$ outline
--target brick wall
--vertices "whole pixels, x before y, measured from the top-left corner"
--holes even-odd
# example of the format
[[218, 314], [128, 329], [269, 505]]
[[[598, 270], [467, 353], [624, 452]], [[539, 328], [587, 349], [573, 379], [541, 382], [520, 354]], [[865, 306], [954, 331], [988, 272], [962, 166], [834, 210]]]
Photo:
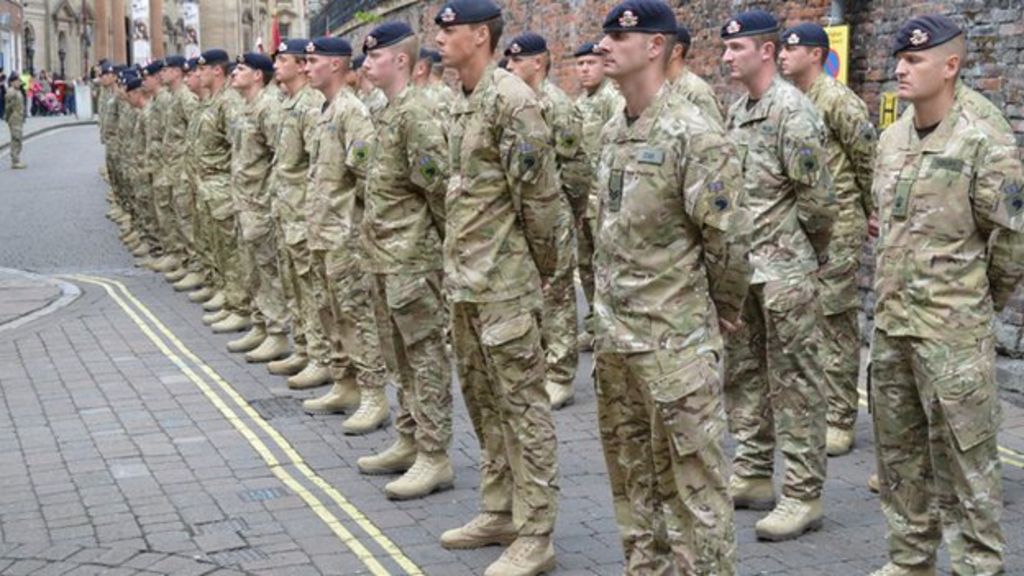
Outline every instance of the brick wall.
[[[1020, 143], [1024, 147], [1024, 0], [958, 0], [928, 3], [918, 0], [847, 0], [846, 21], [852, 28], [849, 84], [866, 102], [873, 118], [877, 121], [881, 93], [896, 90], [892, 79], [895, 63], [890, 54], [891, 41], [902, 22], [915, 15], [933, 12], [951, 14], [967, 31], [970, 52], [964, 80], [1005, 110]], [[584, 41], [598, 39], [604, 15], [617, 2], [606, 0], [501, 0], [506, 8], [506, 31], [501, 46], [520, 31], [531, 30], [546, 36], [554, 56], [553, 74], [557, 82], [571, 94], [577, 91], [571, 54]], [[690, 55], [692, 68], [713, 84], [726, 105], [737, 96], [737, 88], [729, 85], [720, 62], [721, 44], [718, 36], [720, 28], [732, 13], [754, 6], [774, 12], [786, 26], [802, 21], [825, 23], [831, 7], [830, 0], [790, 1], [770, 1], [668, 0], [676, 5], [679, 20], [690, 28], [694, 39]], [[436, 27], [432, 21], [442, 1], [384, 0], [378, 9], [384, 19], [402, 19], [423, 32], [427, 44], [432, 46]], [[999, 331], [1002, 350], [1024, 356], [1024, 296], [1018, 295], [1005, 315]], [[371, 26], [348, 23], [335, 30], [359, 43]], [[866, 246], [861, 280], [870, 312], [870, 246]]]

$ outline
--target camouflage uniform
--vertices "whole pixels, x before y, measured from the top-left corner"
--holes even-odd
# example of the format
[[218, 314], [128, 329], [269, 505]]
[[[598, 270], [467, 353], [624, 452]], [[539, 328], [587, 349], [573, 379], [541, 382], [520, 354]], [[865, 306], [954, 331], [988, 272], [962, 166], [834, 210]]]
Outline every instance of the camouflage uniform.
[[239, 118], [233, 153], [234, 171], [235, 208], [238, 215], [244, 285], [254, 304], [252, 318], [254, 324], [265, 326], [267, 334], [278, 335], [286, 333], [288, 318], [278, 267], [278, 241], [272, 216], [269, 183], [275, 140], [278, 133], [280, 102], [274, 92], [262, 89], [252, 102], [243, 103]]
[[826, 402], [819, 348], [822, 337], [817, 314], [817, 287], [813, 276], [826, 256], [835, 209], [824, 148], [826, 130], [812, 104], [793, 86], [776, 77], [761, 99], [748, 109], [748, 95], [742, 98], [731, 107], [727, 127], [743, 165], [747, 207], [753, 223], [751, 257], [754, 272], [740, 330], [726, 338], [726, 392], [730, 430], [738, 442], [733, 469], [740, 477], [771, 478], [777, 434], [784, 459], [784, 495], [801, 501], [819, 499], [826, 472]]
[[237, 221], [232, 186], [232, 133], [241, 102], [237, 92], [226, 86], [210, 97], [200, 113], [196, 151], [198, 162], [198, 187], [197, 200], [209, 212], [211, 228], [207, 236], [213, 256], [213, 263], [217, 287], [225, 296], [225, 310], [248, 318], [248, 299], [244, 287], [237, 237]]
[[329, 340], [332, 377], [340, 383], [346, 371], [354, 371], [360, 389], [383, 388], [386, 381], [372, 297], [373, 287], [372, 280], [361, 267], [366, 256], [360, 244], [360, 224], [363, 216], [365, 177], [373, 140], [373, 125], [364, 106], [350, 90], [343, 88], [319, 115], [310, 144], [310, 184], [307, 206], [309, 228], [308, 243], [311, 254], [315, 304], [319, 322]]
[[204, 277], [204, 285], [216, 288], [214, 272], [215, 267], [213, 243], [210, 236], [213, 222], [208, 205], [199, 198], [200, 171], [199, 162], [199, 135], [202, 124], [201, 119], [211, 100], [207, 97], [198, 100], [188, 123], [186, 153], [184, 162], [185, 170], [182, 177], [189, 193], [192, 212], [192, 245], [196, 260], [191, 262], [193, 272], [197, 267]]
[[860, 302], [857, 274], [860, 266], [860, 256], [866, 236], [868, 211], [863, 199], [870, 194], [877, 133], [870, 120], [866, 106], [851, 90], [823, 72], [811, 86], [806, 95], [820, 112], [825, 124], [827, 137], [825, 152], [838, 208], [838, 212], [829, 246], [829, 260], [818, 272], [822, 332], [822, 359], [828, 402], [828, 426], [849, 430], [855, 422], [859, 404], [858, 379], [861, 343], [858, 317]]
[[104, 146], [105, 158], [105, 167], [108, 181], [118, 205], [123, 209], [127, 210], [123, 196], [124, 192], [121, 188], [117, 179], [115, 163], [115, 141], [117, 137], [118, 115], [120, 110], [119, 101], [116, 91], [112, 88], [103, 88], [100, 99], [102, 103], [100, 118], [100, 132], [101, 142]]
[[4, 120], [8, 124], [10, 139], [10, 145], [9, 147], [12, 165], [20, 163], [20, 157], [22, 149], [23, 131], [25, 119], [25, 110], [23, 94], [20, 90], [10, 87], [5, 91], [4, 105]]
[[550, 535], [557, 515], [557, 474], [555, 429], [544, 384], [544, 361], [539, 320], [542, 302], [541, 281], [554, 277], [559, 271], [564, 219], [550, 134], [533, 91], [518, 78], [492, 65], [487, 69], [471, 95], [456, 102], [449, 135], [451, 174], [446, 201], [446, 230], [443, 250], [446, 288], [452, 304], [452, 328], [459, 378], [471, 420], [482, 449], [480, 469], [483, 512], [511, 513], [520, 536]]
[[197, 106], [197, 97], [188, 89], [182, 85], [172, 91], [168, 90], [171, 100], [164, 114], [164, 140], [165, 158], [167, 165], [165, 176], [171, 190], [172, 208], [171, 212], [174, 232], [170, 249], [173, 253], [183, 258], [186, 266], [191, 271], [196, 271], [197, 257], [194, 253], [192, 215], [195, 196], [185, 183], [186, 157], [189, 144], [188, 135], [190, 121]]
[[147, 151], [148, 163], [151, 168], [154, 217], [159, 231], [159, 241], [165, 253], [172, 253], [172, 248], [178, 244], [178, 229], [173, 208], [173, 200], [170, 173], [169, 152], [165, 144], [166, 118], [173, 105], [173, 97], [166, 88], [160, 87], [151, 100], [152, 113], [147, 120]]
[[949, 543], [954, 574], [1002, 574], [1004, 541], [1000, 525], [1002, 489], [996, 435], [1002, 418], [995, 380], [992, 322], [1024, 277], [1024, 173], [1015, 147], [1006, 143], [1006, 131], [998, 141], [990, 136], [997, 124], [977, 120], [977, 110], [968, 109], [961, 95], [940, 125], [922, 140], [906, 115], [882, 134], [878, 148], [873, 195], [879, 212], [880, 234], [876, 250], [875, 331], [872, 348], [871, 391], [883, 509], [888, 522], [890, 559], [906, 566], [933, 564], [942, 533], [939, 513], [950, 524]]
[[723, 110], [711, 86], [699, 76], [688, 68], [684, 68], [683, 72], [672, 84], [672, 89], [694, 105], [710, 120], [721, 126], [725, 125]]
[[578, 363], [577, 328], [577, 306], [574, 273], [576, 266], [573, 239], [574, 223], [583, 221], [589, 194], [591, 171], [582, 142], [582, 116], [565, 93], [547, 79], [542, 83], [538, 96], [544, 117], [553, 132], [559, 180], [564, 197], [561, 215], [566, 221], [561, 228], [566, 236], [558, 240], [565, 253], [558, 257], [567, 264], [559, 267], [560, 271], [544, 289], [544, 312], [542, 324], [542, 339], [544, 344], [547, 368], [547, 381], [557, 385], [572, 386]]
[[149, 155], [150, 144], [155, 142], [157, 110], [154, 106], [154, 101], [151, 97], [139, 111], [136, 121], [136, 129], [133, 148], [126, 161], [134, 164], [135, 195], [138, 206], [140, 229], [143, 238], [154, 255], [162, 254], [163, 248], [160, 227], [156, 214], [153, 180], [156, 167], [155, 162], [159, 162], [159, 154]]
[[383, 356], [393, 365], [388, 367], [400, 382], [399, 413], [395, 423], [399, 433], [415, 440], [419, 452], [446, 452], [451, 443], [452, 405], [450, 362], [445, 351], [445, 313], [442, 292], [442, 243], [444, 235], [444, 199], [447, 174], [447, 146], [440, 118], [420, 88], [408, 87], [393, 100], [377, 119], [377, 137], [367, 180], [366, 205], [363, 226], [367, 255], [366, 268], [376, 275], [376, 294], [386, 312], [380, 331], [382, 346], [392, 350]]
[[449, 87], [442, 82], [430, 82], [421, 88], [429, 110], [437, 111], [442, 121], [446, 121], [450, 115], [452, 103], [455, 101], [456, 95]]
[[741, 203], [743, 194], [740, 166], [723, 130], [667, 85], [632, 126], [621, 111], [606, 125], [597, 177], [599, 200], [597, 247], [596, 343], [598, 419], [628, 574], [670, 573], [673, 564], [686, 574], [735, 574], [736, 546], [733, 506], [727, 488], [728, 464], [722, 441], [726, 425], [719, 360], [723, 353], [717, 314], [737, 319], [750, 281], [747, 228]]
[[378, 87], [364, 94], [360, 95], [358, 99], [360, 99], [367, 109], [371, 118], [375, 119], [379, 117], [382, 111], [387, 107], [388, 103], [386, 95]]
[[139, 111], [135, 108], [123, 97], [119, 97], [119, 108], [117, 126], [115, 130], [114, 149], [114, 165], [117, 176], [115, 178], [119, 183], [126, 204], [125, 208], [131, 215], [132, 228], [141, 234], [141, 224], [136, 191], [132, 177], [131, 167], [134, 163], [130, 161], [130, 150], [137, 135], [134, 131], [136, 126]]
[[272, 188], [272, 208], [278, 227], [280, 277], [293, 327], [296, 354], [306, 355], [322, 364], [328, 364], [330, 353], [317, 314], [311, 269], [311, 255], [308, 243], [308, 223], [307, 190], [309, 184], [310, 150], [324, 98], [322, 94], [306, 85], [282, 102], [280, 115], [279, 132], [276, 143], [271, 184]]

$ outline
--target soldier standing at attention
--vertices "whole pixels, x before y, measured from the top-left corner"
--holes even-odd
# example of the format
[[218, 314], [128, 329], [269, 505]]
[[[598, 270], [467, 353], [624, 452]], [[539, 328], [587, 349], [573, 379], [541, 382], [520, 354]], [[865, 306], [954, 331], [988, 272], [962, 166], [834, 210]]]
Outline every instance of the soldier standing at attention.
[[452, 434], [452, 404], [450, 363], [445, 350], [446, 319], [443, 294], [442, 246], [445, 226], [444, 207], [447, 178], [447, 145], [441, 117], [432, 109], [423, 90], [410, 82], [419, 42], [410, 26], [399, 22], [388, 22], [371, 31], [364, 41], [366, 76], [385, 94], [389, 103], [376, 120], [376, 143], [368, 171], [363, 232], [367, 252], [366, 267], [373, 275], [378, 308], [382, 310], [381, 345], [391, 350], [383, 356], [396, 365], [388, 367], [400, 383], [397, 442], [381, 454], [359, 459], [358, 466], [363, 473], [404, 473], [402, 477], [384, 487], [389, 499], [417, 498], [451, 487], [454, 474], [448, 455]]
[[588, 201], [591, 177], [590, 166], [582, 144], [582, 116], [565, 93], [546, 78], [551, 64], [550, 56], [545, 39], [537, 34], [527, 32], [512, 39], [505, 51], [510, 71], [521, 78], [533, 89], [539, 100], [544, 118], [553, 131], [559, 180], [564, 199], [561, 217], [566, 218], [565, 237], [559, 239], [559, 271], [544, 291], [544, 310], [542, 328], [547, 368], [547, 380], [546, 387], [553, 409], [557, 410], [574, 402], [573, 382], [578, 363], [577, 322], [577, 306], [574, 273], [576, 268], [573, 237], [574, 222], [581, 221]]
[[[590, 164], [591, 173], [595, 172], [600, 153], [600, 143], [601, 131], [608, 120], [623, 110], [624, 102], [613, 81], [605, 78], [603, 54], [597, 44], [587, 41], [574, 52], [576, 73], [582, 90], [575, 104], [581, 115], [582, 125], [582, 145]], [[579, 349], [586, 351], [592, 350], [593, 336], [593, 309], [595, 287], [593, 263], [594, 241], [594, 229], [597, 210], [596, 195], [590, 186], [587, 201], [581, 220], [576, 222], [577, 262], [582, 289], [590, 307], [583, 323], [583, 329], [578, 338]]]
[[445, 65], [458, 70], [464, 96], [455, 103], [449, 134], [450, 177], [446, 200], [446, 230], [443, 250], [446, 286], [452, 310], [452, 333], [460, 382], [476, 435], [481, 445], [481, 512], [466, 525], [443, 533], [440, 541], [445, 548], [475, 548], [496, 544], [511, 544], [485, 572], [485, 576], [534, 575], [554, 569], [555, 559], [551, 538], [557, 513], [558, 480], [555, 430], [545, 385], [545, 363], [540, 324], [544, 286], [549, 286], [562, 265], [560, 241], [566, 236], [554, 148], [540, 103], [531, 89], [516, 76], [495, 68], [492, 59], [503, 29], [501, 9], [491, 0], [452, 0], [443, 6], [434, 20], [441, 27], [436, 39]]
[[686, 26], [679, 25], [676, 35], [676, 41], [674, 45], [667, 72], [667, 76], [672, 88], [681, 94], [684, 98], [698, 107], [709, 120], [724, 126], [725, 121], [721, 105], [715, 95], [714, 91], [706, 81], [696, 74], [685, 64], [692, 43], [690, 31]]
[[736, 543], [733, 506], [728, 493], [728, 462], [722, 442], [726, 426], [720, 371], [723, 346], [719, 325], [734, 331], [747, 293], [750, 271], [740, 163], [722, 127], [673, 89], [666, 78], [667, 63], [676, 39], [676, 18], [664, 0], [626, 0], [608, 13], [600, 46], [605, 56], [605, 72], [618, 82], [626, 104], [604, 127], [597, 177], [598, 213], [595, 264], [597, 278], [595, 351], [599, 424], [626, 561], [626, 574], [679, 573], [726, 576], [736, 573]]
[[150, 268], [161, 273], [172, 272], [180, 267], [180, 262], [172, 251], [177, 227], [173, 211], [172, 188], [168, 179], [169, 155], [165, 145], [166, 113], [170, 110], [173, 99], [163, 82], [163, 72], [165, 65], [162, 60], [155, 60], [142, 69], [144, 88], [150, 96], [150, 103], [145, 111], [146, 121], [146, 151], [151, 181], [151, 189], [154, 219], [158, 236], [157, 248], [162, 255]]
[[28, 166], [21, 161], [21, 156], [23, 140], [23, 130], [25, 119], [24, 95], [21, 90], [22, 82], [20, 76], [15, 72], [11, 72], [8, 81], [8, 89], [5, 94], [4, 120], [8, 124], [10, 136], [10, 152], [12, 169], [23, 169]]
[[824, 72], [824, 61], [829, 53], [829, 38], [823, 27], [805, 22], [783, 32], [780, 38], [781, 45], [780, 62], [782, 73], [809, 98], [821, 114], [826, 128], [826, 158], [838, 207], [838, 214], [829, 248], [829, 260], [818, 272], [822, 331], [822, 358], [828, 403], [827, 453], [833, 457], [851, 451], [854, 438], [854, 425], [859, 406], [858, 379], [861, 343], [858, 317], [860, 302], [857, 278], [870, 208], [871, 183], [877, 137], [865, 104], [855, 93]]
[[1014, 145], [988, 136], [992, 126], [982, 124], [957, 96], [957, 81], [966, 60], [966, 37], [946, 16], [923, 16], [908, 21], [897, 33], [894, 44], [899, 97], [914, 104], [913, 116], [903, 116], [880, 136], [873, 189], [880, 229], [876, 252], [876, 308], [871, 370], [871, 395], [883, 510], [888, 524], [889, 563], [873, 576], [927, 576], [935, 574], [936, 552], [943, 535], [943, 523], [953, 524], [948, 543], [954, 574], [996, 575], [1004, 573], [1001, 471], [996, 437], [1002, 416], [996, 387], [993, 321], [1024, 277], [1024, 170]]
[[[759, 539], [786, 540], [821, 526], [823, 514], [821, 494], [826, 472], [826, 402], [819, 347], [822, 338], [818, 317], [816, 272], [828, 260], [828, 248], [835, 211], [825, 152], [825, 128], [811, 102], [796, 88], [779, 78], [775, 67], [779, 28], [774, 16], [756, 9], [729, 20], [720, 31], [725, 44], [723, 59], [733, 80], [744, 86], [747, 92], [731, 107], [726, 126], [743, 166], [746, 195], [744, 201], [752, 221], [750, 260], [754, 271], [739, 332], [728, 335], [726, 357], [726, 392], [730, 429], [737, 441], [730, 491], [737, 507], [775, 508], [754, 526]], [[772, 481], [776, 437], [783, 456], [784, 483], [781, 499], [775, 502]]]

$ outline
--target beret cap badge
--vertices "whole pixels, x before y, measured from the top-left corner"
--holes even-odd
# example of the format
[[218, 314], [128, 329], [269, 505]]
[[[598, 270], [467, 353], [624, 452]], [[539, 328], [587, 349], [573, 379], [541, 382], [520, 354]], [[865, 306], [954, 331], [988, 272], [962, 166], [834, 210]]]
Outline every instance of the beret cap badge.
[[919, 29], [914, 29], [909, 39], [910, 44], [914, 46], [920, 46], [925, 44], [929, 41], [930, 37], [927, 31]]
[[286, 51], [288, 47], [287, 44], [288, 43], [282, 42], [278, 45], [278, 51]]
[[512, 54], [518, 54], [522, 52], [522, 48], [518, 43], [514, 43], [509, 47], [509, 52]]
[[627, 10], [622, 13], [619, 19], [619, 24], [624, 28], [629, 28], [637, 26], [639, 20], [635, 14], [631, 10]]
[[800, 43], [800, 38], [798, 34], [794, 33], [793, 33], [789, 35], [787, 39], [787, 43], [791, 45], [796, 45]]
[[202, 65], [206, 64], [206, 59], [202, 56], [201, 55], [198, 59], [198, 64]]
[[456, 14], [451, 7], [447, 7], [440, 13], [440, 19], [444, 22], [453, 22], [456, 18]]
[[373, 49], [378, 43], [376, 37], [372, 35], [368, 35], [364, 41], [364, 46], [369, 49]]
[[308, 53], [314, 53], [316, 49], [315, 44], [311, 41], [306, 45], [305, 50]]
[[726, 32], [729, 34], [735, 34], [741, 31], [742, 27], [738, 20], [731, 20], [726, 27]]

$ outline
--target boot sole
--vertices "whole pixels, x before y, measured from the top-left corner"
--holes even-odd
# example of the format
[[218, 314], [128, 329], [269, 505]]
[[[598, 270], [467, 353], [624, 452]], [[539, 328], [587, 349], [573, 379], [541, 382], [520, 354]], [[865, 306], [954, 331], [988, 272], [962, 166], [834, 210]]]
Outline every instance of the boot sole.
[[287, 387], [292, 390], [304, 390], [321, 387], [332, 382], [329, 378], [323, 382], [308, 384], [300, 384], [296, 385], [291, 382], [287, 382]]
[[368, 469], [361, 467], [357, 464], [357, 468], [361, 474], [371, 476], [380, 476], [402, 474], [412, 467], [412, 463], [407, 467], [400, 467], [385, 469], [381, 468], [375, 469]]
[[249, 330], [252, 326], [242, 326], [235, 328], [222, 328], [220, 329], [211, 327], [212, 332], [215, 334], [222, 334], [237, 333]]
[[801, 530], [797, 532], [782, 535], [768, 534], [763, 534], [756, 531], [758, 540], [777, 542], [788, 541], [799, 537], [806, 533], [819, 530], [823, 524], [823, 519], [820, 518], [811, 522]]
[[775, 500], [753, 500], [744, 499], [740, 500], [734, 500], [734, 509], [740, 509], [760, 511], [770, 510], [774, 508], [775, 504]]
[[493, 546], [509, 546], [517, 539], [517, 534], [509, 534], [511, 535], [495, 537], [485, 541], [463, 542], [441, 542], [441, 547], [450, 550], [469, 550]]
[[289, 355], [291, 351], [287, 351], [273, 357], [263, 358], [254, 358], [247, 355], [245, 359], [247, 363], [260, 364], [268, 363], [282, 359]]
[[297, 374], [302, 371], [302, 369], [294, 370], [272, 370], [268, 368], [268, 372], [273, 375], [278, 376], [293, 376]]
[[430, 490], [426, 492], [418, 494], [408, 495], [397, 494], [389, 491], [385, 488], [385, 495], [390, 500], [397, 501], [401, 501], [417, 499], [425, 497], [437, 492], [449, 490], [454, 488], [454, 480], [444, 482], [436, 485]]
[[354, 406], [338, 410], [326, 409], [308, 409], [303, 406], [303, 410], [306, 414], [311, 415], [324, 416], [342, 414], [347, 414], [351, 410], [355, 409], [359, 406]]
[[380, 429], [388, 425], [390, 421], [390, 415], [380, 423], [374, 427], [367, 429], [363, 429], [353, 430], [346, 428], [343, 424], [342, 429], [344, 434], [350, 436], [359, 436], [371, 433]]
[[258, 343], [256, 346], [247, 346], [249, 345], [238, 347], [233, 347], [229, 345], [225, 346], [227, 350], [232, 353], [246, 353], [256, 349], [258, 347]]
[[566, 407], [573, 405], [575, 402], [574, 396], [562, 402], [557, 404], [553, 404], [551, 407], [552, 410], [560, 410]]

